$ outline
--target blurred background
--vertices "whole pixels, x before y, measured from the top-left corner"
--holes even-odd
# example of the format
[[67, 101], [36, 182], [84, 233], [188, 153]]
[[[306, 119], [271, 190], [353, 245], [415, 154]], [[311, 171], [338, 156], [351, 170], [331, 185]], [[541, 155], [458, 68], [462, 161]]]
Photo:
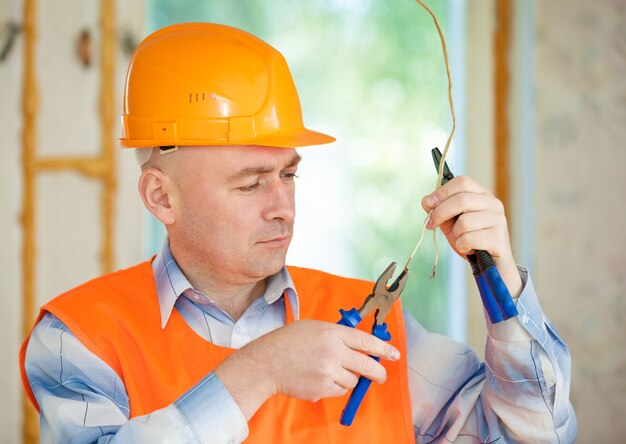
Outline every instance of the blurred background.
[[[36, 414], [23, 400], [17, 362], [18, 347], [31, 326], [39, 306], [56, 295], [95, 276], [145, 260], [160, 248], [164, 231], [143, 208], [135, 187], [139, 172], [132, 152], [117, 148], [123, 80], [132, 51], [142, 38], [162, 26], [185, 21], [209, 21], [241, 27], [271, 44], [285, 55], [297, 85], [307, 126], [337, 136], [335, 144], [301, 149], [302, 163], [297, 191], [298, 219], [288, 263], [374, 280], [392, 259], [404, 264], [416, 243], [425, 216], [418, 202], [435, 187], [436, 176], [430, 155], [431, 147], [443, 148], [451, 126], [441, 45], [430, 16], [414, 0], [333, 0], [285, 1], [239, 0], [64, 0], [60, 1], [0, 0], [0, 266], [1, 384], [0, 426], [2, 443], [37, 442]], [[457, 131], [448, 160], [453, 173], [471, 175], [505, 202], [517, 262], [528, 267], [545, 312], [572, 350], [573, 362], [571, 398], [579, 420], [579, 442], [622, 442], [626, 432], [626, 327], [626, 179], [620, 174], [626, 165], [626, 82], [626, 3], [622, 0], [552, 0], [430, 0], [447, 38], [457, 114]], [[483, 354], [485, 331], [481, 303], [467, 265], [450, 250], [442, 236], [437, 236], [441, 254], [436, 279], [429, 279], [435, 254], [430, 231], [413, 263], [411, 279], [402, 303], [429, 329], [470, 343], [479, 355]]]

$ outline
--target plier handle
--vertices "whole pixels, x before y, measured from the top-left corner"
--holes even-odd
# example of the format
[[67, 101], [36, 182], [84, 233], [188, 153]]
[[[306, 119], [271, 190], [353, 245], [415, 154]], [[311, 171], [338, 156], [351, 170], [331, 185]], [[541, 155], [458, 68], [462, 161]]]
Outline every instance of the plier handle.
[[[397, 263], [393, 261], [385, 270], [376, 281], [371, 294], [367, 296], [359, 309], [354, 308], [347, 310], [340, 309], [341, 318], [338, 324], [354, 328], [358, 325], [365, 316], [375, 310], [374, 321], [371, 332], [375, 337], [388, 342], [392, 337], [387, 330], [387, 325], [384, 321], [390, 310], [392, 305], [402, 292], [408, 278], [409, 273], [406, 268], [388, 288], [387, 283], [393, 276]], [[341, 416], [340, 421], [342, 425], [350, 426], [363, 399], [371, 383], [370, 379], [360, 376], [357, 384], [351, 393]], [[370, 356], [377, 361], [381, 361], [379, 357]]]
[[[497, 323], [508, 319], [518, 315], [518, 311], [512, 299], [509, 291], [503, 281], [495, 265], [493, 258], [487, 251], [481, 250], [476, 250], [474, 254], [467, 255], [467, 259], [471, 267], [484, 306], [492, 323]], [[443, 168], [443, 176], [441, 182], [442, 186], [454, 177], [445, 161]], [[438, 148], [434, 148], [431, 152], [437, 171], [439, 171], [442, 155]]]

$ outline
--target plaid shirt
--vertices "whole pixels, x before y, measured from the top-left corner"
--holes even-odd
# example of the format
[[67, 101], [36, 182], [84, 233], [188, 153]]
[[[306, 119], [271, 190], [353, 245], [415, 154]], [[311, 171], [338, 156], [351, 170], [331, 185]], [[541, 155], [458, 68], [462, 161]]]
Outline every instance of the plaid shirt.
[[[517, 319], [493, 325], [487, 321], [488, 332], [485, 363], [481, 363], [469, 347], [441, 335], [428, 332], [405, 311], [409, 388], [416, 441], [420, 443], [459, 442], [504, 443], [508, 442], [571, 443], [576, 437], [576, 418], [569, 400], [570, 356], [566, 346], [542, 312], [526, 269], [519, 268], [525, 288], [516, 303], [519, 313]], [[129, 401], [122, 381], [112, 369], [77, 340], [62, 322], [47, 313], [35, 328], [27, 349], [26, 370], [31, 386], [41, 408], [41, 443], [116, 443], [159, 442], [240, 443], [248, 434], [247, 422], [232, 397], [214, 373], [209, 374], [171, 405], [147, 415], [129, 419]], [[194, 331], [207, 340], [224, 347], [239, 348], [267, 332], [285, 325], [284, 303], [276, 303], [286, 293], [298, 320], [298, 296], [286, 267], [269, 279], [265, 294], [256, 300], [236, 322], [208, 296], [193, 288], [172, 257], [167, 241], [153, 263], [163, 327], [175, 307]]]

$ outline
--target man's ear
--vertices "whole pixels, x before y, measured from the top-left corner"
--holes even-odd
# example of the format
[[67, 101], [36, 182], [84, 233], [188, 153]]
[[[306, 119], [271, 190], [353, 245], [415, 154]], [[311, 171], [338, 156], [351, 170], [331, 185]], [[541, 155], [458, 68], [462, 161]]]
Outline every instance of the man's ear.
[[161, 222], [165, 225], [170, 225], [174, 223], [176, 219], [173, 203], [175, 187], [172, 178], [158, 168], [152, 167], [143, 171], [139, 179], [138, 188], [145, 207]]

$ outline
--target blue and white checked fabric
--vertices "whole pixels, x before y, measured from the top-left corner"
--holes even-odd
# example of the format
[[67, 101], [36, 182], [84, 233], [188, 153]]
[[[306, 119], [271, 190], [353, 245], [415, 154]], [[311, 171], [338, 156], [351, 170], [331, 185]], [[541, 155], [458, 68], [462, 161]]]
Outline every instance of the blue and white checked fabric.
[[[524, 289], [516, 304], [520, 313], [516, 320], [488, 326], [485, 364], [481, 363], [470, 348], [441, 335], [429, 333], [405, 311], [409, 386], [415, 434], [417, 443], [469, 442], [494, 443], [522, 442], [543, 443], [571, 443], [576, 437], [576, 418], [569, 400], [570, 356], [567, 348], [541, 310], [526, 270], [520, 267]], [[26, 370], [33, 391], [41, 407], [41, 443], [136, 443], [140, 442], [211, 443], [240, 443], [248, 434], [247, 423], [236, 403], [214, 373], [209, 374], [173, 404], [147, 415], [129, 420], [129, 403], [123, 382], [111, 368], [81, 344], [63, 323], [48, 313], [35, 328], [27, 349]], [[284, 303], [277, 303], [286, 294], [298, 320], [298, 297], [292, 281], [285, 267], [269, 279], [266, 291], [236, 322], [207, 296], [192, 287], [172, 257], [166, 241], [153, 263], [163, 325], [167, 324], [171, 311], [176, 308], [191, 327], [203, 338], [221, 346], [239, 348], [267, 332], [281, 327], [285, 321]]]

